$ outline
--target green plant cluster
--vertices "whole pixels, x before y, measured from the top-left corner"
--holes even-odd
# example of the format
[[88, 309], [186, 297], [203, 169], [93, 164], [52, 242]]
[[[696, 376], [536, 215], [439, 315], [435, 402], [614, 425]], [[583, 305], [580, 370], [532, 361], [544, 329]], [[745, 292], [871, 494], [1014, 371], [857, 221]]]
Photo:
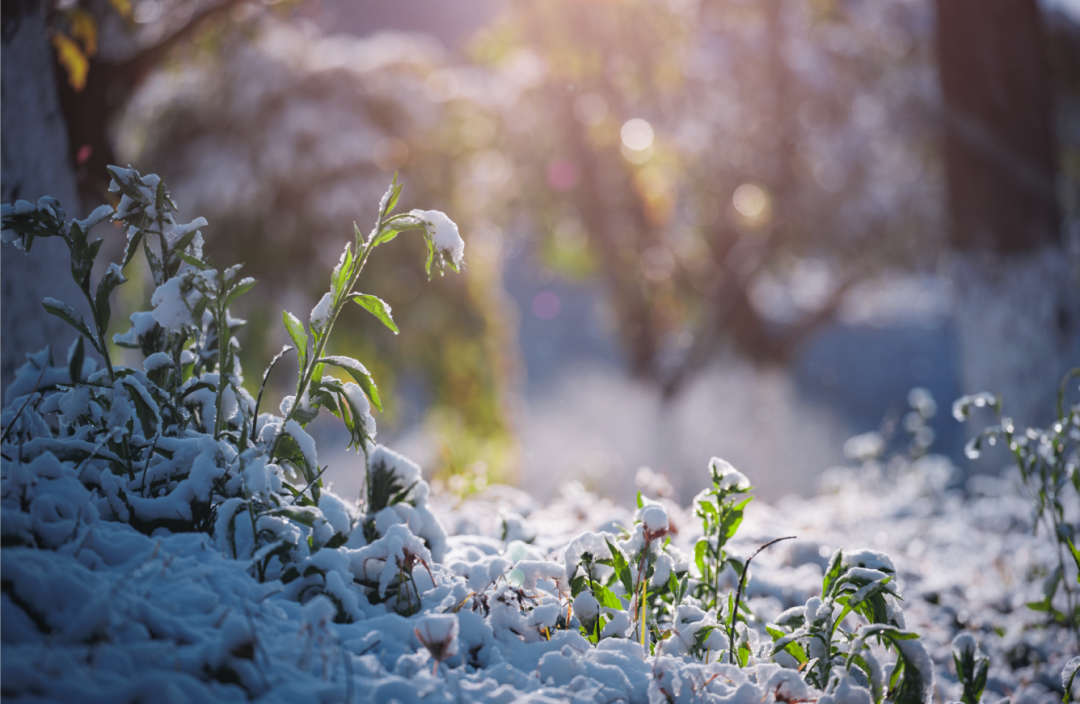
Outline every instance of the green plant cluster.
[[[350, 433], [350, 446], [383, 462], [393, 454], [376, 447], [371, 406], [383, 408], [376, 384], [361, 361], [326, 354], [327, 341], [343, 307], [355, 302], [397, 333], [389, 306], [375, 296], [356, 291], [357, 282], [373, 250], [409, 230], [422, 230], [428, 249], [426, 267], [430, 278], [432, 265], [457, 271], [463, 260], [447, 246], [447, 233], [425, 212], [392, 214], [403, 188], [395, 179], [380, 203], [374, 230], [365, 238], [357, 227], [332, 274], [329, 288], [306, 323], [286, 310], [283, 322], [295, 346], [284, 348], [266, 369], [257, 398], [244, 389], [237, 334], [245, 322], [231, 316], [230, 305], [257, 282], [240, 276], [241, 265], [216, 270], [203, 254], [202, 217], [183, 225], [171, 195], [159, 177], [111, 166], [111, 190], [120, 196], [119, 207], [101, 206], [87, 219], [68, 222], [60, 204], [52, 198], [3, 205], [3, 239], [28, 253], [37, 237], [59, 237], [71, 252], [70, 270], [90, 312], [89, 320], [68, 303], [46, 298], [44, 310], [63, 319], [79, 334], [64, 365], [53, 365], [51, 351], [32, 357], [7, 393], [16, 400], [4, 417], [3, 459], [23, 463], [46, 452], [77, 464], [79, 480], [99, 497], [99, 512], [145, 533], [202, 531], [211, 534], [233, 557], [249, 560], [258, 579], [282, 579], [303, 600], [326, 590], [326, 570], [311, 562], [318, 550], [343, 546], [361, 522], [369, 541], [381, 535], [369, 515], [398, 503], [425, 513], [426, 494], [397, 486], [394, 470], [370, 473], [367, 505], [361, 511], [322, 491], [322, 472], [314, 442], [304, 428], [324, 408], [342, 420]], [[122, 272], [141, 249], [154, 279], [153, 309], [131, 315], [132, 329], [113, 340], [118, 345], [140, 350], [145, 359], [143, 370], [114, 364], [106, 334], [112, 313], [109, 296], [126, 280]], [[299, 357], [299, 372], [294, 394], [281, 403], [281, 416], [260, 412], [268, 379], [276, 363], [290, 351]], [[94, 287], [90, 278], [104, 241], [88, 239], [91, 229], [109, 220], [120, 225], [128, 238], [121, 262], [109, 264]], [[37, 544], [39, 537], [30, 532], [4, 534], [4, 544]], [[85, 353], [87, 344], [104, 358], [102, 371]], [[329, 594], [339, 605], [339, 618], [349, 618], [339, 596]], [[347, 373], [346, 381], [325, 373], [332, 368]], [[429, 531], [424, 540], [440, 540], [440, 533]]]

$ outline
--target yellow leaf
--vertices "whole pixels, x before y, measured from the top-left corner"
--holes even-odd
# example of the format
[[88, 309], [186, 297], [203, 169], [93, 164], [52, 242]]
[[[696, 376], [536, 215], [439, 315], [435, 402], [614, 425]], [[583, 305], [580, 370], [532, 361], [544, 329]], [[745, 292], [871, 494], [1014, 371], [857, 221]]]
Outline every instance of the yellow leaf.
[[71, 12], [70, 17], [72, 28], [72, 37], [82, 44], [83, 52], [86, 57], [91, 57], [96, 53], [98, 32], [96, 20], [88, 11], [77, 9]]
[[89, 62], [77, 43], [60, 31], [52, 35], [52, 42], [57, 54], [58, 60], [68, 73], [69, 83], [76, 92], [80, 92], [85, 87], [89, 66]]
[[130, 0], [110, 0], [111, 4], [120, 16], [126, 19], [130, 17], [132, 12], [132, 6]]

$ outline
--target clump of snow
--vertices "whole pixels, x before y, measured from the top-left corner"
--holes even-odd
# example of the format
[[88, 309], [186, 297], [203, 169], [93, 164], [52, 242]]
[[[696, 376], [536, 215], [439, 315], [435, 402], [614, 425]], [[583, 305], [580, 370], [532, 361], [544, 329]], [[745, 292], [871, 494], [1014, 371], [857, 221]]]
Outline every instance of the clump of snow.
[[464, 242], [459, 233], [457, 225], [443, 212], [436, 210], [411, 210], [410, 214], [422, 220], [433, 241], [435, 248], [449, 257], [456, 267], [460, 267], [464, 262]]
[[453, 614], [429, 614], [420, 619], [414, 631], [416, 636], [437, 662], [442, 662], [458, 653], [458, 640], [459, 624], [457, 616]]
[[738, 492], [750, 490], [751, 485], [747, 477], [737, 470], [727, 461], [713, 456], [710, 461], [709, 466], [713, 477], [719, 484], [719, 488], [723, 490]]
[[[175, 276], [156, 288], [150, 302], [154, 306], [153, 319], [165, 329], [174, 333], [179, 333], [186, 327], [194, 325], [193, 309], [200, 295], [197, 289], [191, 287], [186, 276]], [[188, 290], [184, 291], [185, 285], [189, 286]]]
[[332, 297], [330, 293], [326, 293], [320, 300], [312, 310], [310, 316], [310, 324], [313, 331], [317, 330], [322, 331], [326, 326], [329, 320], [332, 302]]
[[668, 515], [665, 509], [659, 505], [654, 504], [643, 506], [640, 512], [640, 519], [645, 529], [646, 535], [654, 535], [658, 537], [665, 535], [668, 531], [669, 523]]

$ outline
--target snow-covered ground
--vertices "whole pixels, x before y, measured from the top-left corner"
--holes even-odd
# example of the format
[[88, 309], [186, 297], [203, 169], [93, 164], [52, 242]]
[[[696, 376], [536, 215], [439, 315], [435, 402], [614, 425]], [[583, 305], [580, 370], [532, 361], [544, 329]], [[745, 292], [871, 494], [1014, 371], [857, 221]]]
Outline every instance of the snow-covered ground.
[[[566, 481], [557, 500], [543, 506], [519, 490], [497, 485], [462, 502], [436, 495], [430, 504], [449, 535], [445, 557], [413, 573], [423, 609], [409, 618], [395, 613], [390, 602], [371, 605], [355, 584], [357, 618], [349, 624], [333, 622], [336, 609], [325, 595], [300, 604], [278, 580], [256, 581], [250, 561], [228, 558], [217, 541], [202, 533], [143, 535], [126, 524], [100, 519], [91, 494], [77, 481], [75, 467], [44, 453], [31, 463], [3, 462], [2, 694], [13, 701], [122, 702], [240, 701], [477, 702], [865, 701], [865, 690], [839, 688], [829, 700], [756, 651], [747, 669], [674, 655], [646, 656], [640, 644], [625, 638], [607, 638], [595, 647], [573, 629], [554, 629], [568, 601], [554, 596], [566, 544], [585, 531], [632, 529], [633, 513]], [[823, 569], [836, 548], [884, 551], [895, 561], [907, 628], [919, 633], [933, 661], [935, 702], [960, 698], [949, 644], [960, 631], [970, 632], [991, 658], [986, 701], [1008, 696], [1013, 702], [1060, 701], [1061, 669], [1078, 651], [1072, 635], [1023, 605], [1039, 597], [1040, 579], [1054, 559], [1052, 543], [1032, 534], [1030, 509], [1013, 476], [979, 477], [968, 482], [969, 495], [946, 489], [953, 467], [933, 455], [916, 461], [829, 471], [816, 498], [787, 498], [775, 506], [753, 501], [733, 546], [744, 557], [768, 539], [796, 535], [756, 558], [745, 591], [758, 628], [821, 592]], [[659, 498], [669, 516], [672, 541], [689, 555], [702, 527], [690, 511]], [[642, 474], [645, 495], [669, 493], [661, 476]], [[38, 547], [15, 546], [32, 535]], [[525, 569], [515, 580], [514, 564]]]

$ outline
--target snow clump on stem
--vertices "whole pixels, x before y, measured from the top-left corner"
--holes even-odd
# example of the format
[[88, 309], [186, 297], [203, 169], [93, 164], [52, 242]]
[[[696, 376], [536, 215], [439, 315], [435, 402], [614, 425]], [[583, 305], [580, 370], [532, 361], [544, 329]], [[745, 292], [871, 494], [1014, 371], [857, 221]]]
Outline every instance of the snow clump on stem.
[[460, 267], [464, 262], [464, 242], [460, 235], [458, 227], [444, 212], [436, 210], [412, 210], [410, 214], [422, 220], [431, 237], [436, 249], [451, 259], [455, 267]]

